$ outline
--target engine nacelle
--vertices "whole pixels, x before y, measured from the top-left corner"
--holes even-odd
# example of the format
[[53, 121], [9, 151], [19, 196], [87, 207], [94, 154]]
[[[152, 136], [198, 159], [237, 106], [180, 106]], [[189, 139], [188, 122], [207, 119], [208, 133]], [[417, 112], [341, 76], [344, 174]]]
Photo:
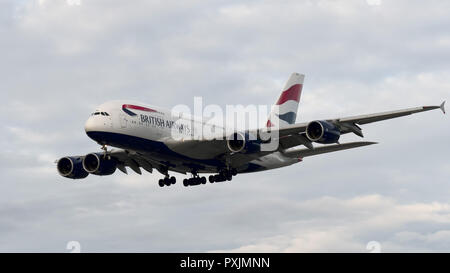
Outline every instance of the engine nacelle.
[[307, 126], [306, 130], [306, 134], [309, 140], [313, 142], [321, 143], [322, 144], [326, 144], [337, 143], [340, 137], [340, 131], [338, 127], [331, 123], [326, 121], [311, 121]]
[[96, 175], [109, 175], [113, 174], [116, 170], [117, 166], [117, 161], [113, 159], [111, 159], [107, 157], [105, 158], [103, 154], [99, 153], [92, 153], [85, 156], [82, 163], [83, 165], [84, 170], [89, 173]]
[[60, 175], [67, 178], [76, 179], [82, 179], [88, 176], [88, 172], [85, 171], [82, 164], [82, 157], [77, 157], [73, 156], [75, 157], [64, 157], [58, 160], [57, 165], [57, 169]]
[[260, 152], [261, 148], [260, 143], [256, 138], [249, 134], [239, 133], [241, 132], [236, 132], [231, 135], [227, 140], [227, 146], [230, 152], [237, 153], [239, 152], [244, 153], [253, 153]]

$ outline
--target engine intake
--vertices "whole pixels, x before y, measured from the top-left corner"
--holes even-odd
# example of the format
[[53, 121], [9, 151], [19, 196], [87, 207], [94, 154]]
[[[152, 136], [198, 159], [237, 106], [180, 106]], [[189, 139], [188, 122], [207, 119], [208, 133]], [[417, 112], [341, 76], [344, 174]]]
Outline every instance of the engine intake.
[[308, 124], [306, 130], [306, 134], [309, 140], [315, 142], [323, 144], [329, 144], [338, 142], [340, 135], [340, 131], [338, 127], [331, 123], [326, 121], [313, 121]]
[[88, 176], [88, 172], [85, 171], [82, 164], [82, 157], [64, 157], [60, 159], [59, 159], [57, 163], [57, 169], [60, 175], [67, 178], [76, 179], [82, 179]]
[[252, 137], [251, 135], [238, 132], [234, 132], [227, 140], [227, 146], [230, 152], [236, 153], [240, 152], [243, 153], [252, 153], [259, 152], [260, 150], [260, 142], [255, 138], [257, 137], [253, 138]]
[[245, 142], [245, 137], [243, 134], [239, 133], [233, 133], [229, 139], [227, 141], [227, 145], [229, 150], [236, 153], [241, 151], [245, 148], [246, 140]]
[[117, 166], [117, 161], [113, 159], [108, 158], [105, 158], [103, 154], [97, 153], [92, 153], [85, 156], [82, 163], [84, 170], [89, 173], [102, 176], [105, 175], [109, 175], [113, 174], [116, 170]]

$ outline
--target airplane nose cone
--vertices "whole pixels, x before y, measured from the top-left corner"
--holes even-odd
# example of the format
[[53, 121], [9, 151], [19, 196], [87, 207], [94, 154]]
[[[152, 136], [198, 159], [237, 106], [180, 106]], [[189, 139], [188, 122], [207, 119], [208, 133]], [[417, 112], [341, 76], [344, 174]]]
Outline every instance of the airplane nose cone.
[[84, 128], [85, 128], [85, 132], [88, 133], [94, 131], [96, 130], [94, 129], [96, 129], [94, 120], [91, 118], [89, 118], [86, 122]]
[[88, 119], [85, 124], [85, 131], [88, 136], [88, 137], [92, 139], [100, 144], [104, 144], [104, 143], [99, 133], [100, 129], [97, 121], [91, 117], [91, 118]]

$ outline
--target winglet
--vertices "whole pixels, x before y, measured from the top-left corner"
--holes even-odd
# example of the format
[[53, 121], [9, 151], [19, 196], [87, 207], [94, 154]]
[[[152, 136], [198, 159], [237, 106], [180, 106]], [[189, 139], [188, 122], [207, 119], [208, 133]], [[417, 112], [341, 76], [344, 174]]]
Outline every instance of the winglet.
[[440, 108], [444, 114], [446, 114], [445, 107], [445, 105], [446, 101], [444, 101], [440, 106]]

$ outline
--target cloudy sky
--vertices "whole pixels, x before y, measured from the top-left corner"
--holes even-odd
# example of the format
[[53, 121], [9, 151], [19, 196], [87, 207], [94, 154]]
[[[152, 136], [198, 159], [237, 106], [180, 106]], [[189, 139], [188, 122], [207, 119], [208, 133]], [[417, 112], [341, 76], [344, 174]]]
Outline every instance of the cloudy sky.
[[[288, 76], [294, 71], [307, 74], [297, 121], [361, 114], [424, 105], [435, 105], [450, 97], [450, 2], [405, 0], [212, 1], [24, 0], [0, 0], [0, 72], [3, 106], [0, 110], [0, 252], [66, 252], [67, 241], [79, 241], [83, 252], [178, 252], [183, 251], [366, 252], [369, 241], [378, 241], [383, 252], [450, 251], [450, 205], [449, 118], [436, 111], [364, 126], [366, 140], [377, 141], [378, 145], [309, 158], [294, 166], [256, 174], [237, 176], [231, 183], [185, 188], [180, 185], [161, 189], [157, 184], [160, 174], [117, 174], [107, 177], [90, 177], [80, 181], [66, 180], [57, 174], [54, 162], [59, 157], [98, 151], [99, 147], [84, 134], [83, 124], [95, 106], [112, 99], [131, 99], [166, 107], [184, 103], [192, 106], [194, 96], [203, 97], [205, 104], [243, 104], [272, 105]], [[354, 136], [346, 135], [341, 142], [359, 140]]]

